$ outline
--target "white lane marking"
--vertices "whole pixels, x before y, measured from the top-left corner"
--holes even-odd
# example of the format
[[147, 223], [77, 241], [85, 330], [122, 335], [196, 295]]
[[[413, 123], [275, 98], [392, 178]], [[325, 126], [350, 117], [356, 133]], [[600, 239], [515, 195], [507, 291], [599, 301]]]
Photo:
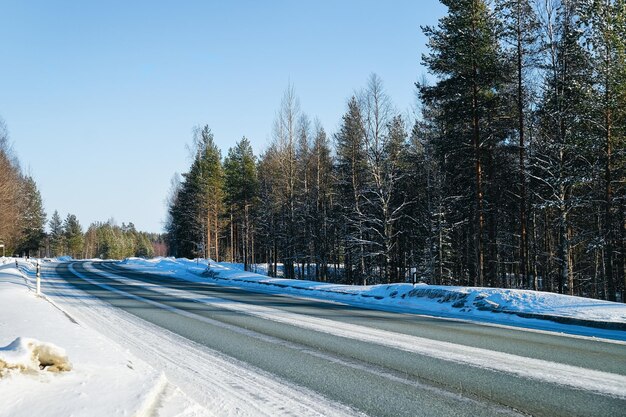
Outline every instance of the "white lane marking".
[[[92, 272], [128, 285], [146, 288], [153, 291], [179, 298], [189, 299], [208, 305], [235, 311], [269, 320], [337, 336], [385, 346], [439, 359], [496, 371], [514, 374], [521, 377], [567, 386], [574, 388], [626, 399], [626, 376], [495, 351], [409, 335], [352, 324], [287, 312], [282, 310], [196, 294], [188, 291], [167, 288], [157, 285], [129, 279], [119, 275], [99, 270], [87, 263], [85, 267]], [[109, 290], [134, 298], [138, 297], [107, 285]], [[149, 300], [142, 300], [167, 309], [175, 309]], [[90, 280], [94, 284], [102, 286], [106, 285]], [[184, 312], [180, 314], [188, 316], [193, 313]]]

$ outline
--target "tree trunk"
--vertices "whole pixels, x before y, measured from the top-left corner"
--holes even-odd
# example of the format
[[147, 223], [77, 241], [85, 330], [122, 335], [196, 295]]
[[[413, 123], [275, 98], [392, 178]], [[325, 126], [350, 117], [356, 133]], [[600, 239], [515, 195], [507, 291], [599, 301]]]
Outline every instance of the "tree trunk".
[[[473, 144], [475, 156], [475, 175], [476, 197], [476, 223], [477, 227], [476, 234], [476, 257], [477, 267], [474, 285], [484, 286], [484, 251], [483, 234], [484, 224], [483, 201], [482, 178], [481, 153], [481, 148], [479, 130], [479, 121], [477, 105], [478, 105], [478, 87], [474, 81], [473, 92], [473, 122]], [[474, 68], [475, 76], [477, 76], [477, 68]]]
[[519, 145], [519, 162], [520, 208], [519, 217], [520, 239], [520, 247], [519, 251], [520, 261], [520, 274], [524, 283], [530, 288], [530, 278], [528, 275], [528, 253], [527, 234], [526, 195], [525, 160], [525, 145], [524, 141], [525, 137], [524, 116], [524, 96], [523, 73], [523, 54], [521, 17], [521, 2], [518, 0], [516, 13], [517, 19], [516, 31], [517, 43], [517, 91], [518, 123]]
[[206, 234], [207, 232], [206, 241], [206, 249], [205, 247], [206, 256], [207, 260], [212, 258], [211, 257], [211, 218], [209, 210], [207, 208], [207, 212], [206, 219], [207, 225]]
[[218, 216], [217, 209], [216, 209], [214, 218], [215, 222], [214, 224], [215, 228], [214, 228], [215, 248], [215, 261], [219, 263], [219, 246], [218, 239], [219, 241], [218, 230]]
[[[484, 224], [483, 201], [482, 176], [481, 155], [481, 149], [479, 125], [478, 100], [479, 87], [478, 86], [478, 65], [475, 59], [472, 59], [472, 70], [473, 74], [472, 87], [472, 134], [475, 162], [476, 209], [476, 262], [476, 274], [474, 278], [474, 285], [484, 286], [484, 251], [483, 234]], [[472, 24], [472, 30], [477, 31], [475, 11], [473, 9]], [[472, 7], [475, 9], [476, 5], [472, 3]]]
[[612, 119], [611, 111], [609, 107], [610, 96], [607, 85], [607, 91], [605, 95], [606, 104], [605, 117], [605, 199], [604, 204], [605, 208], [604, 217], [605, 261], [605, 279], [607, 283], [607, 299], [610, 301], [616, 301], [616, 293], [615, 282], [613, 274], [613, 243], [614, 239], [613, 230], [612, 207], [611, 163], [612, 151], [611, 137]]
[[235, 251], [235, 239], [233, 214], [233, 209], [231, 205], [230, 210], [230, 225], [231, 255], [231, 262], [234, 263], [236, 262]]

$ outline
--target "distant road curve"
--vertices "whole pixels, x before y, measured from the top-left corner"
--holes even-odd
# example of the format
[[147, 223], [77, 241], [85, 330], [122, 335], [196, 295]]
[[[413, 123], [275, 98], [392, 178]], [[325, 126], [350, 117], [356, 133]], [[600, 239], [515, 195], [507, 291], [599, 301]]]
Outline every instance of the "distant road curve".
[[378, 416], [461, 416], [472, 415], [615, 416], [626, 415], [626, 344], [622, 343], [469, 323], [414, 315], [383, 312], [312, 300], [256, 293], [240, 289], [188, 282], [130, 270], [111, 262], [73, 262], [58, 264], [55, 269], [57, 275], [72, 285], [114, 306], [208, 348], [251, 365], [295, 385], [307, 388], [362, 413]]

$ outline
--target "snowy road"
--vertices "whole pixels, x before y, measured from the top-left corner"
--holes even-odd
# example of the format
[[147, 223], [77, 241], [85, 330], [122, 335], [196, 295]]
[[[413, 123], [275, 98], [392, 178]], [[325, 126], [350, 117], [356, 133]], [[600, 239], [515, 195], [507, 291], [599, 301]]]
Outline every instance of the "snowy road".
[[[535, 415], [564, 416], [621, 415], [626, 407], [626, 345], [621, 343], [424, 317], [359, 309], [339, 304], [247, 292], [240, 289], [178, 281], [125, 269], [110, 263], [75, 263], [57, 264], [44, 269], [44, 290], [75, 315], [126, 347], [142, 358], [165, 370], [166, 375], [190, 396], [218, 415], [353, 415], [360, 412], [370, 415], [408, 416], [429, 415], [516, 415], [516, 410]], [[94, 297], [80, 296], [68, 283]]]

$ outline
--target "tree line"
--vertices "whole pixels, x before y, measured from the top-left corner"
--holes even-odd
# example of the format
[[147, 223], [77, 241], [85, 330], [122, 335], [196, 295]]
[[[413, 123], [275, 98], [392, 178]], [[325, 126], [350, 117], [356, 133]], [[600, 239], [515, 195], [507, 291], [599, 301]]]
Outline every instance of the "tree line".
[[45, 214], [40, 193], [33, 178], [22, 171], [19, 161], [13, 150], [10, 142], [7, 128], [4, 122], [0, 117], [0, 243], [4, 245], [4, 252], [10, 254], [14, 252], [27, 253], [38, 250], [40, 243], [44, 237]]
[[349, 98], [337, 132], [331, 135], [302, 111], [292, 85], [287, 88], [275, 118], [271, 141], [261, 155], [256, 156], [245, 136], [222, 156], [208, 125], [194, 133], [193, 160], [187, 173], [174, 178], [168, 200], [167, 240], [172, 256], [202, 257], [243, 263], [247, 270], [260, 263], [267, 263], [269, 274], [290, 277], [362, 284], [422, 280], [435, 284], [529, 288], [624, 301], [626, 257], [626, 2], [622, 0], [441, 0], [448, 10], [435, 26], [422, 28], [428, 39], [428, 51], [421, 59], [434, 80], [415, 83], [418, 105], [413, 115], [397, 111], [378, 76], [372, 75], [365, 86]]

